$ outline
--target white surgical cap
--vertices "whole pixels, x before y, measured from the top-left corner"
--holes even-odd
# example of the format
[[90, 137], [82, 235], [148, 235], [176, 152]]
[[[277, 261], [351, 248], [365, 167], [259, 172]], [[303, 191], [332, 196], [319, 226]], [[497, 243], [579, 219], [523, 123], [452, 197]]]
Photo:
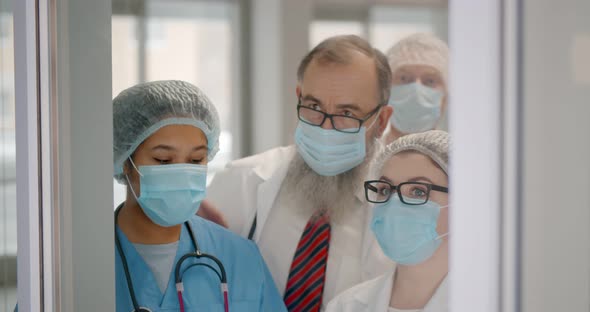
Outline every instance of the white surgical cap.
[[156, 81], [136, 85], [121, 92], [113, 101], [113, 117], [114, 139], [113, 145], [114, 157], [114, 175], [121, 183], [124, 162], [130, 157], [141, 143], [158, 130], [169, 125], [191, 125], [197, 127], [206, 135], [208, 143], [208, 161], [212, 159], [218, 150], [220, 129], [220, 123], [217, 111], [207, 96], [198, 87], [183, 81]]
[[407, 151], [414, 151], [425, 155], [432, 159], [437, 164], [441, 167], [444, 173], [448, 175], [449, 149], [450, 142], [449, 135], [447, 132], [440, 130], [431, 130], [429, 131], [407, 135], [399, 138], [385, 147], [376, 158], [373, 175], [377, 176], [381, 173], [386, 162], [392, 158], [396, 154]]
[[446, 86], [448, 81], [448, 66], [449, 50], [446, 43], [433, 35], [425, 33], [416, 33], [401, 40], [388, 50], [387, 55], [392, 73], [395, 73], [400, 67], [410, 65], [426, 65], [432, 67], [438, 71], [443, 79]]

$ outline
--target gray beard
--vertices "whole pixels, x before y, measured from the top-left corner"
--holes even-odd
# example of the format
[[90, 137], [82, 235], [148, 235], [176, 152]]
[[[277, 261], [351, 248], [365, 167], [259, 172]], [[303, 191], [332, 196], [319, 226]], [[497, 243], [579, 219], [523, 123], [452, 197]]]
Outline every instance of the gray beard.
[[288, 200], [287, 202], [295, 204], [293, 209], [303, 209], [308, 214], [313, 214], [320, 211], [327, 213], [331, 221], [336, 223], [349, 213], [360, 208], [362, 201], [359, 201], [357, 194], [363, 189], [363, 182], [367, 177], [373, 159], [380, 146], [380, 142], [376, 139], [370, 141], [365, 160], [359, 165], [341, 174], [334, 176], [323, 176], [318, 174], [312, 169], [307, 164], [301, 156], [297, 152], [291, 162], [280, 192], [280, 198]]

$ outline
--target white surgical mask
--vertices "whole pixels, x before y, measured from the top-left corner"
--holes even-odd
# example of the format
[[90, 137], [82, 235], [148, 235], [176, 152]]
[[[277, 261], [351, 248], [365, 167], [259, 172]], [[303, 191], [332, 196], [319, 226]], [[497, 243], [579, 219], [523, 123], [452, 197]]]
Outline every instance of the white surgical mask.
[[140, 176], [140, 195], [133, 188], [127, 174], [126, 177], [132, 192], [137, 201], [144, 212], [154, 223], [164, 227], [169, 227], [180, 224], [190, 219], [198, 210], [202, 201], [205, 197], [206, 189], [207, 166], [192, 164], [177, 164], [144, 166], [136, 167], [131, 158], [129, 158], [133, 166]]
[[430, 258], [440, 246], [442, 239], [448, 235], [448, 232], [440, 235], [436, 232], [437, 223], [441, 208], [448, 208], [448, 205], [442, 206], [433, 201], [429, 201], [422, 205], [415, 206], [404, 204], [396, 194], [386, 203], [378, 204], [374, 207], [371, 228], [377, 240], [385, 255], [399, 264], [408, 265], [415, 265], [423, 262]]
[[391, 122], [396, 129], [403, 133], [407, 134], [427, 131], [435, 128], [440, 118], [442, 102], [444, 94], [440, 91], [429, 87], [427, 87], [418, 82], [414, 83], [396, 86], [392, 87], [389, 103], [393, 108], [393, 113], [391, 118]]
[[324, 129], [319, 126], [308, 125], [300, 120], [295, 132], [295, 143], [299, 153], [310, 168], [320, 175], [325, 176], [334, 176], [350, 170], [361, 164], [365, 160], [366, 154], [366, 132], [376, 124], [378, 118], [377, 116], [368, 127], [362, 126], [357, 133], [347, 133], [338, 131], [334, 129]]

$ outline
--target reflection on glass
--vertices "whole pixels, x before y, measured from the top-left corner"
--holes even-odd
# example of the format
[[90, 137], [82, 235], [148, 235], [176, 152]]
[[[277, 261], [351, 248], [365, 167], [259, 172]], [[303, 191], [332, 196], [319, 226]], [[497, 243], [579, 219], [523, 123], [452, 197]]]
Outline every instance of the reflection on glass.
[[15, 105], [13, 31], [13, 18], [6, 1], [0, 0], [0, 7], [0, 311], [11, 311], [16, 302], [16, 261], [17, 249], [16, 194], [15, 161]]
[[139, 43], [136, 34], [137, 33], [138, 21], [137, 17], [126, 15], [113, 15], [112, 20], [112, 90], [114, 97], [123, 90], [139, 82], [139, 61], [138, 63]]
[[[236, 106], [239, 101], [234, 95], [233, 74], [238, 66], [235, 55], [238, 48], [235, 38], [238, 31], [237, 24], [236, 3], [228, 2], [201, 2], [149, 0], [142, 2], [145, 6], [135, 12], [113, 13], [112, 28], [113, 97], [121, 91], [133, 85], [143, 81], [166, 80], [171, 79], [184, 80], [201, 88], [210, 98], [218, 110], [221, 123], [220, 150], [213, 161], [209, 163], [209, 171], [208, 180], [228, 162], [234, 158], [233, 141], [234, 135], [232, 127]], [[115, 182], [114, 191], [114, 202], [116, 206], [125, 199], [125, 187]]]
[[332, 36], [341, 35], [346, 35], [350, 34], [357, 35], [362, 37], [365, 32], [363, 23], [359, 21], [353, 20], [316, 20], [311, 23], [309, 28], [310, 32], [310, 47], [314, 47], [322, 41], [327, 38]]
[[422, 32], [431, 33], [446, 41], [447, 35], [447, 8], [442, 8], [417, 6], [415, 7], [378, 5], [371, 8], [369, 12], [369, 39], [372, 45], [384, 52], [385, 52], [401, 39], [411, 34], [418, 32]]
[[314, 47], [326, 38], [337, 35], [352, 34], [364, 37], [369, 40], [373, 46], [385, 52], [392, 46], [401, 39], [411, 34], [418, 32], [432, 33], [446, 41], [447, 37], [447, 32], [448, 16], [446, 7], [409, 6], [391, 5], [371, 5], [368, 11], [368, 16], [360, 16], [356, 19], [350, 19], [316, 20], [311, 23], [309, 29], [310, 47]]

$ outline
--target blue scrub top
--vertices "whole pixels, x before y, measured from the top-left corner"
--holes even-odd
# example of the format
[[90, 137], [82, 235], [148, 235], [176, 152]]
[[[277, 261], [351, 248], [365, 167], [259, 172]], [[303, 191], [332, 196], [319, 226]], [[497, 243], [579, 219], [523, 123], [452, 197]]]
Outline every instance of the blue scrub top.
[[[247, 311], [263, 311], [276, 312], [287, 311], [270, 274], [255, 244], [207, 220], [195, 216], [190, 220], [200, 251], [217, 257], [221, 261], [226, 270], [229, 294], [229, 312]], [[180, 257], [194, 250], [188, 229], [183, 224], [177, 253], [164, 295], [160, 290], [154, 276], [148, 266], [117, 225], [116, 230], [126, 257], [133, 285], [139, 306], [148, 308], [152, 311], [179, 311], [179, 305], [174, 278], [174, 268]], [[203, 266], [194, 266], [183, 274], [185, 311], [224, 311], [223, 301], [219, 277], [211, 270]], [[132, 312], [133, 307], [120, 255], [115, 247], [116, 283], [116, 312]], [[189, 258], [183, 262], [182, 271], [192, 263], [205, 262], [217, 268], [214, 262], [208, 259]]]

